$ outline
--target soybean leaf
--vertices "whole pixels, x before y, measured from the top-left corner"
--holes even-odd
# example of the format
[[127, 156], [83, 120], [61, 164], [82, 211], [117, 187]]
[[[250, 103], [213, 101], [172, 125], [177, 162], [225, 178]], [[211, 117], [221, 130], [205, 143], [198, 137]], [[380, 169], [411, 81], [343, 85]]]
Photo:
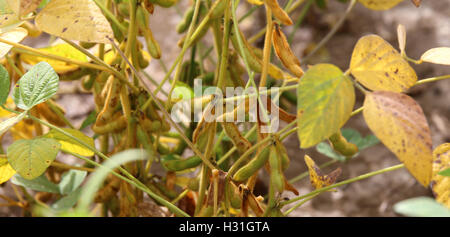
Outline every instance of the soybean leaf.
[[[0, 32], [0, 37], [1, 39], [17, 43], [21, 41], [28, 35], [28, 31], [23, 28], [19, 27], [18, 27], [11, 30], [5, 31]], [[11, 50], [13, 46], [8, 44], [2, 43], [0, 43], [0, 58], [2, 58]]]
[[[53, 129], [43, 137], [52, 138], [58, 141], [61, 145], [61, 151], [67, 151], [72, 152], [78, 154], [82, 156], [93, 156], [94, 152], [83, 145], [74, 139], [58, 131], [58, 130]], [[87, 136], [81, 132], [75, 129], [67, 128], [61, 128], [63, 130], [76, 138], [93, 147], [95, 146], [93, 138]]]
[[330, 64], [319, 64], [310, 68], [305, 74], [298, 85], [297, 93], [298, 135], [301, 142], [301, 148], [307, 148], [315, 145], [329, 137], [340, 129], [350, 117], [355, 101], [355, 94], [353, 85], [349, 78], [343, 74], [341, 70], [335, 66]]
[[380, 37], [376, 35], [368, 35], [361, 38], [357, 43], [353, 51], [350, 66], [351, 74], [364, 86], [372, 90], [382, 90], [398, 92], [403, 92], [413, 86], [417, 80], [417, 76], [414, 70], [402, 56], [390, 44]]
[[4, 158], [0, 157], [0, 184], [1, 184], [9, 180], [16, 172], [10, 165], [7, 160], [7, 158]]
[[0, 136], [13, 126], [19, 122], [25, 117], [26, 113], [27, 112], [24, 112], [16, 116], [10, 118], [4, 121], [0, 122]]
[[61, 145], [57, 141], [53, 139], [45, 138], [37, 138], [30, 140], [18, 140], [8, 147], [7, 151], [7, 155], [8, 161], [11, 165], [14, 170], [24, 178], [29, 180], [34, 179], [42, 175], [45, 171], [55, 159], [59, 151]]
[[95, 110], [91, 112], [86, 118], [83, 122], [81, 126], [80, 125], [80, 130], [82, 130], [95, 123], [97, 117], [97, 113]]
[[81, 191], [83, 189], [79, 188], [74, 191], [68, 194], [67, 196], [63, 197], [51, 205], [51, 209], [54, 211], [58, 212], [67, 210], [73, 207], [77, 202], [80, 197]]
[[306, 164], [308, 168], [310, 179], [311, 185], [316, 189], [318, 189], [334, 184], [342, 172], [341, 168], [337, 168], [337, 169], [328, 174], [323, 174], [319, 167], [316, 164], [308, 155], [305, 155], [304, 158]]
[[0, 65], [0, 105], [4, 105], [6, 102], [9, 94], [10, 86], [10, 78], [8, 72], [3, 66], [4, 65]]
[[450, 217], [450, 210], [429, 197], [417, 197], [419, 198], [414, 198], [402, 201], [394, 205], [394, 211], [398, 213], [406, 216], [417, 217]]
[[357, 0], [366, 7], [373, 10], [387, 10], [394, 7], [404, 0]]
[[[42, 61], [49, 63], [54, 69], [57, 73], [61, 74], [73, 71], [78, 69], [79, 67], [78, 65], [70, 64], [56, 60], [29, 54], [21, 54], [20, 58], [21, 58], [23, 62], [28, 63], [26, 64], [34, 65]], [[86, 62], [88, 61], [87, 56], [72, 46], [68, 44], [58, 44], [53, 46], [39, 49], [39, 51], [49, 53], [78, 61]]]
[[64, 173], [58, 186], [61, 194], [66, 195], [71, 193], [77, 189], [82, 183], [87, 175], [86, 171], [75, 170], [71, 170], [65, 173]]
[[450, 65], [450, 48], [448, 47], [437, 47], [439, 48], [434, 48], [427, 51], [421, 56], [421, 61], [437, 64]]
[[420, 106], [411, 98], [405, 94], [383, 91], [378, 91], [366, 94], [363, 113], [365, 120], [371, 130], [381, 141], [387, 148], [395, 154], [400, 161], [404, 163], [409, 172], [423, 185], [427, 187], [430, 182], [432, 173], [432, 145], [430, 132], [427, 121]]
[[32, 12], [37, 9], [40, 4], [42, 0], [20, 0], [20, 15], [22, 15], [22, 16]]
[[17, 185], [36, 191], [54, 193], [59, 193], [59, 187], [55, 184], [51, 182], [47, 179], [45, 175], [42, 175], [34, 179], [30, 180], [28, 180], [19, 175], [15, 175], [11, 180], [13, 184]]
[[21, 24], [22, 22], [20, 19], [19, 14], [20, 8], [19, 1], [15, 0], [3, 0], [1, 1], [0, 2], [0, 32], [4, 32]]
[[19, 81], [16, 85], [14, 89], [13, 97], [14, 101], [18, 107], [24, 110], [29, 110], [34, 106], [43, 102], [44, 102], [56, 94], [59, 84], [59, 77], [53, 69], [48, 63], [44, 62], [40, 62], [31, 68]]
[[446, 143], [439, 146], [434, 150], [433, 155], [433, 171], [431, 185], [432, 190], [437, 202], [438, 201], [450, 209], [450, 143]]
[[94, 43], [111, 43], [107, 38], [113, 39], [113, 32], [109, 23], [95, 2], [91, 0], [51, 0], [36, 17], [35, 21], [38, 28], [45, 32], [56, 36], [63, 37], [68, 39]]

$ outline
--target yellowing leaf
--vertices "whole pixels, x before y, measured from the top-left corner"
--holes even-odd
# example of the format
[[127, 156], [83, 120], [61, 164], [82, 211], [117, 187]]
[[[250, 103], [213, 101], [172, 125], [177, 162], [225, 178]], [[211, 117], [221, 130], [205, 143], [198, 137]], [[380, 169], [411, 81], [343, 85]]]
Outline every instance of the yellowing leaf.
[[3, 31], [3, 29], [17, 26], [17, 24], [21, 24], [20, 18], [18, 13], [20, 8], [19, 1], [15, 0], [3, 0], [1, 1], [0, 2], [0, 27]]
[[41, 30], [50, 34], [68, 39], [94, 43], [111, 43], [107, 38], [113, 39], [113, 33], [110, 24], [94, 1], [90, 0], [51, 0], [37, 16], [35, 20], [37, 27]]
[[394, 7], [404, 0], [357, 0], [366, 7], [373, 10], [387, 10], [393, 7]]
[[437, 47], [439, 48], [434, 48], [427, 51], [421, 56], [421, 61], [437, 64], [450, 65], [450, 48], [448, 47]]
[[[2, 39], [17, 43], [21, 41], [27, 36], [28, 32], [23, 28], [19, 27], [1, 34], [0, 37]], [[1, 43], [0, 44], [0, 58], [2, 58], [11, 50], [12, 46], [7, 44]]]
[[311, 158], [307, 155], [305, 155], [304, 158], [308, 168], [309, 172], [311, 185], [316, 189], [318, 189], [331, 185], [335, 183], [337, 178], [342, 172], [343, 171], [339, 168], [338, 168], [327, 175], [324, 175], [320, 169]]
[[9, 180], [16, 172], [10, 165], [7, 160], [8, 159], [4, 158], [0, 157], [0, 184], [1, 184]]
[[449, 168], [450, 168], [450, 143], [446, 143], [439, 146], [434, 150], [433, 155], [433, 171], [431, 185], [432, 190], [435, 197], [437, 201], [441, 203], [450, 208], [450, 177], [439, 175], [438, 173]]
[[20, 0], [20, 15], [22, 15], [22, 16], [32, 12], [32, 11], [36, 10], [39, 5], [40, 4], [42, 0]]
[[[78, 69], [80, 67], [77, 65], [71, 64], [57, 60], [55, 60], [28, 54], [21, 54], [21, 60], [27, 64], [34, 65], [40, 62], [44, 61], [50, 64], [54, 69], [57, 73], [61, 74], [73, 71]], [[71, 59], [84, 62], [87, 62], [88, 60], [87, 56], [75, 48], [68, 44], [64, 43], [65, 44], [58, 44], [54, 46], [38, 49], [41, 51]]]
[[404, 94], [392, 92], [380, 91], [366, 94], [363, 113], [364, 118], [369, 127], [376, 137], [378, 137], [385, 146], [396, 155], [399, 160], [404, 163], [406, 167], [409, 171], [423, 186], [427, 187], [431, 179], [432, 171], [432, 144], [430, 132], [427, 121], [420, 106], [411, 98]]
[[[67, 151], [72, 152], [78, 154], [82, 156], [93, 156], [94, 152], [87, 148], [79, 142], [72, 138], [56, 130], [52, 130], [43, 137], [52, 138], [58, 141], [61, 145], [61, 151]], [[78, 130], [67, 128], [63, 128], [63, 130], [73, 136], [87, 144], [93, 147], [95, 146], [93, 138], [87, 136]]]
[[42, 175], [55, 159], [59, 151], [60, 145], [58, 142], [52, 139], [44, 138], [38, 138], [31, 140], [20, 140], [15, 142], [7, 148], [7, 155], [8, 161], [12, 168], [16, 170], [22, 177], [29, 180], [34, 179]]
[[372, 90], [382, 90], [398, 92], [403, 92], [413, 86], [417, 80], [417, 75], [410, 65], [403, 58], [390, 44], [380, 37], [376, 35], [369, 35], [361, 38], [357, 43], [353, 51], [350, 66], [351, 74], [362, 84], [366, 87]]
[[264, 2], [265, 1], [259, 0], [247, 0], [250, 4], [257, 5], [262, 5]]
[[355, 101], [355, 94], [353, 85], [349, 78], [343, 74], [341, 70], [335, 66], [330, 64], [319, 64], [310, 68], [304, 75], [300, 81], [297, 91], [298, 129], [298, 134], [301, 144], [301, 148], [307, 148], [315, 145], [337, 132], [345, 123], [350, 117]]

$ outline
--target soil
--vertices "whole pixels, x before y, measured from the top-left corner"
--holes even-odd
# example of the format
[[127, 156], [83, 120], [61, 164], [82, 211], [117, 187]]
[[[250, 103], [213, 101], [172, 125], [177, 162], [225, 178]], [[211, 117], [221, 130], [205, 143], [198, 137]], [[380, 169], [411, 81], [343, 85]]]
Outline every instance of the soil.
[[[349, 15], [343, 26], [327, 44], [321, 54], [321, 59], [337, 65], [344, 70], [348, 67], [353, 47], [360, 37], [367, 34], [378, 34], [396, 47], [397, 43], [396, 28], [399, 23], [404, 24], [407, 30], [407, 55], [413, 58], [417, 58], [428, 49], [441, 46], [450, 46], [450, 1], [446, 0], [423, 1], [421, 8], [416, 8], [409, 0], [405, 1], [389, 11], [370, 11], [358, 3]], [[340, 187], [336, 192], [328, 192], [320, 195], [291, 213], [290, 216], [397, 216], [391, 206], [402, 200], [419, 196], [431, 196], [430, 190], [421, 186], [404, 168]], [[450, 79], [415, 87], [408, 92], [423, 108], [432, 132], [433, 148], [450, 140]], [[335, 0], [330, 0], [327, 9], [323, 10], [315, 6], [309, 12], [302, 26], [295, 33], [292, 47], [296, 55], [301, 56], [311, 43], [318, 43], [329, 31], [348, 6]], [[163, 51], [163, 60], [167, 66], [171, 64], [180, 51], [176, 44], [181, 37], [174, 30], [181, 17], [173, 7], [169, 9], [157, 7], [150, 20], [152, 30]], [[363, 151], [359, 156], [346, 163], [341, 163], [325, 168], [325, 173], [341, 166], [343, 171], [339, 181], [400, 163], [396, 157], [388, 150], [380, 144]], [[66, 110], [68, 116], [78, 127], [94, 107], [91, 95], [78, 93], [79, 83], [63, 83], [60, 89], [66, 93], [60, 95], [58, 101]], [[319, 164], [330, 160], [313, 149], [300, 150], [297, 136], [294, 134], [284, 141], [292, 162], [287, 174], [289, 179], [307, 170], [303, 160], [304, 154], [308, 154]], [[427, 64], [422, 64], [414, 67], [420, 79], [436, 76], [450, 74], [450, 67]], [[262, 7], [253, 18], [249, 18], [240, 24], [246, 36], [252, 35], [261, 29], [265, 21], [264, 11]], [[371, 134], [360, 114], [350, 119], [345, 127], [356, 129], [363, 135]], [[152, 60], [147, 70], [153, 77], [160, 80], [165, 76], [160, 64], [156, 60]], [[307, 177], [296, 184], [296, 188], [303, 194], [312, 190]], [[0, 208], [0, 216], [19, 216], [21, 211], [17, 208]], [[14, 197], [8, 184], [5, 188], [0, 188], [0, 193]], [[358, 92], [356, 108], [362, 105], [363, 96]], [[178, 6], [182, 13], [189, 2], [184, 0]], [[299, 8], [290, 15], [292, 19], [296, 20], [301, 10]], [[292, 27], [285, 27], [285, 33], [289, 34]], [[247, 3], [241, 2], [247, 9], [251, 8]], [[243, 10], [238, 10], [238, 15], [242, 15]], [[289, 199], [294, 195], [284, 194]]]

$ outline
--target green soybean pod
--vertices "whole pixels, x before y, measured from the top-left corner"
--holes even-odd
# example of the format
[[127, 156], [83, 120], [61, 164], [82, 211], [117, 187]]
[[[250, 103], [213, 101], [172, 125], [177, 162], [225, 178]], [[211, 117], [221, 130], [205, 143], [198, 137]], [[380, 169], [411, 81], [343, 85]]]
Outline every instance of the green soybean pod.
[[358, 151], [358, 147], [354, 144], [347, 141], [345, 137], [342, 136], [341, 132], [337, 132], [330, 137], [329, 140], [331, 143], [334, 150], [347, 157], [351, 157], [357, 153]]
[[288, 156], [287, 150], [286, 149], [280, 140], [278, 138], [276, 139], [275, 140], [275, 145], [278, 153], [281, 160], [281, 167], [284, 172], [287, 168], [288, 168], [290, 164], [290, 160]]
[[177, 172], [175, 171], [180, 171], [196, 167], [202, 163], [202, 162], [201, 158], [197, 156], [193, 156], [186, 159], [182, 159], [177, 155], [171, 155], [173, 154], [165, 156], [162, 158], [162, 163], [163, 165], [167, 170]]
[[244, 181], [250, 177], [261, 168], [262, 168], [267, 161], [269, 157], [270, 153], [270, 146], [267, 146], [253, 159], [248, 163], [244, 166], [239, 169], [233, 176], [233, 180], [240, 182]]
[[191, 23], [193, 17], [194, 11], [194, 6], [192, 6], [188, 8], [188, 9], [185, 13], [181, 22], [177, 25], [176, 30], [178, 34], [184, 33], [188, 28]]
[[274, 190], [281, 193], [284, 189], [284, 183], [283, 176], [281, 173], [281, 162], [277, 153], [276, 147], [273, 145], [271, 145], [270, 148], [269, 162], [270, 168], [270, 176], [271, 182], [274, 186]]

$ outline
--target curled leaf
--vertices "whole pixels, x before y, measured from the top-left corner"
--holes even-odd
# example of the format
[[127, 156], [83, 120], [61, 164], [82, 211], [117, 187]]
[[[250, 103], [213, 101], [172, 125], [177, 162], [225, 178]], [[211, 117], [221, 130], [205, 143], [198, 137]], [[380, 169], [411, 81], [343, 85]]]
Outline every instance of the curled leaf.
[[325, 176], [320, 169], [311, 158], [307, 155], [305, 155], [304, 158], [309, 171], [311, 185], [316, 189], [318, 189], [334, 184], [342, 172], [341, 168], [338, 168]]
[[[4, 40], [10, 41], [16, 43], [20, 42], [21, 41], [27, 36], [28, 32], [24, 28], [18, 27], [17, 28], [10, 30], [1, 34], [0, 33], [0, 38]], [[0, 44], [0, 58], [2, 58], [11, 50], [13, 46], [7, 44], [1, 43]]]

